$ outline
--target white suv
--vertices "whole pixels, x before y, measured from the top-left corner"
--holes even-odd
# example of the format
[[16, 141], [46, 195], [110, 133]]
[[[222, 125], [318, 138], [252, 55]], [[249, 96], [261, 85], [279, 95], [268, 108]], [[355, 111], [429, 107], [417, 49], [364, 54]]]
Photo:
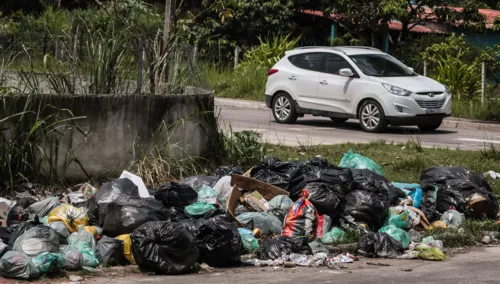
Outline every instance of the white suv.
[[391, 56], [377, 49], [368, 47], [302, 47], [290, 51], [269, 71], [266, 89], [266, 106], [272, 109], [276, 121], [280, 123], [294, 123], [298, 118], [308, 114], [319, 116], [330, 117], [334, 123], [342, 123], [351, 118], [359, 119], [363, 130], [370, 132], [382, 132], [389, 124], [394, 126], [409, 125], [417, 125], [422, 131], [432, 131], [438, 129], [443, 119], [451, 114], [452, 99], [448, 88], [432, 79], [416, 74], [413, 69], [406, 66]]

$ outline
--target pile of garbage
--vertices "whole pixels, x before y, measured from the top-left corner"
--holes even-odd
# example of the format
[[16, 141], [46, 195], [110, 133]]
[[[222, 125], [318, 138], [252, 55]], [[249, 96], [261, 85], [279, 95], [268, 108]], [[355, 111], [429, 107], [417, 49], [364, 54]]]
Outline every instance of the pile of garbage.
[[138, 265], [143, 272], [172, 275], [194, 272], [200, 263], [215, 267], [229, 267], [241, 265], [304, 266], [338, 268], [357, 259], [353, 254], [331, 254], [329, 247], [344, 242], [350, 231], [362, 235], [357, 246], [358, 256], [409, 259], [444, 260], [443, 242], [432, 237], [422, 238], [426, 231], [435, 228], [459, 228], [466, 219], [498, 218], [499, 206], [488, 182], [481, 176], [461, 167], [446, 168], [432, 167], [422, 172], [420, 184], [392, 183], [386, 179], [382, 168], [370, 159], [349, 151], [337, 167], [319, 156], [305, 162], [290, 161], [284, 162], [270, 156], [245, 173], [239, 169], [229, 166], [219, 167], [212, 176], [194, 176], [175, 182], [170, 182], [155, 189], [147, 189], [141, 178], [125, 171], [120, 178], [104, 184], [97, 189], [88, 183], [72, 189], [62, 197], [51, 196], [39, 201], [25, 196], [14, 200], [0, 199], [0, 214], [6, 223], [0, 230], [0, 276], [27, 280], [61, 271], [92, 270], [99, 266]]

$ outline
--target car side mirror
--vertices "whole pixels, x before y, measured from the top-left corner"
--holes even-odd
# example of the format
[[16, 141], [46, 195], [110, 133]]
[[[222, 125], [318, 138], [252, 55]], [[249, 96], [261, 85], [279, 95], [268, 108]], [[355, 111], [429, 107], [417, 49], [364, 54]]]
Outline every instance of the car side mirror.
[[345, 77], [353, 77], [354, 75], [353, 71], [349, 68], [344, 68], [339, 70], [339, 75]]
[[414, 68], [412, 67], [408, 67], [409, 70], [413, 72], [415, 72]]

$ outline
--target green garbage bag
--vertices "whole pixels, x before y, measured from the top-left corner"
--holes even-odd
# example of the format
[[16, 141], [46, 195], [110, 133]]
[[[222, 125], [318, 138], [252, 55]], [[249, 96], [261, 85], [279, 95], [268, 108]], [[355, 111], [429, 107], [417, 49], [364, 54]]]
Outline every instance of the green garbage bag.
[[78, 249], [79, 251], [82, 255], [83, 259], [82, 263], [83, 267], [90, 267], [94, 268], [98, 266], [99, 265], [99, 261], [96, 256], [95, 251], [88, 246], [88, 243], [83, 243], [79, 245]]
[[384, 173], [381, 167], [376, 163], [372, 160], [359, 154], [354, 153], [351, 148], [347, 153], [345, 153], [339, 165], [339, 167], [346, 168], [363, 169], [367, 169], [372, 171], [378, 174], [383, 176], [385, 174]]
[[446, 260], [446, 256], [445, 255], [439, 248], [433, 247], [423, 244], [421, 244], [414, 249], [418, 251], [417, 256], [418, 258], [426, 260], [442, 261]]
[[408, 210], [402, 210], [398, 215], [398, 210], [393, 207], [389, 209], [389, 214], [384, 224], [387, 225], [393, 225], [399, 228], [403, 229], [407, 229], [409, 225], [409, 221], [410, 217]]
[[82, 254], [83, 260], [83, 266], [95, 268], [99, 263], [97, 258], [95, 252], [97, 246], [96, 241], [94, 235], [86, 231], [83, 227], [79, 227], [78, 232], [72, 233], [68, 239], [68, 244], [77, 248], [78, 251]]
[[399, 242], [400, 242], [403, 248], [406, 249], [408, 248], [411, 242], [411, 238], [408, 232], [405, 231], [393, 225], [389, 225], [381, 228], [378, 232], [382, 233], [386, 233]]
[[203, 186], [199, 188], [198, 193], [198, 201], [204, 202], [208, 204], [215, 204], [219, 203], [218, 197], [218, 193], [212, 188], [207, 186]]
[[246, 252], [251, 253], [259, 249], [259, 243], [258, 241], [253, 235], [249, 234], [240, 234], [240, 235], [245, 253]]
[[211, 204], [207, 204], [207, 203], [203, 201], [199, 201], [185, 207], [184, 210], [186, 215], [192, 217], [198, 217], [203, 216], [207, 213], [211, 211], [217, 209]]
[[322, 243], [325, 244], [334, 244], [339, 243], [343, 241], [345, 236], [345, 232], [342, 230], [336, 227], [324, 234], [321, 240]]
[[51, 253], [45, 252], [33, 258], [32, 257], [32, 261], [37, 268], [41, 274], [50, 274], [59, 272], [63, 267], [64, 265], [64, 261], [61, 255], [57, 253]]

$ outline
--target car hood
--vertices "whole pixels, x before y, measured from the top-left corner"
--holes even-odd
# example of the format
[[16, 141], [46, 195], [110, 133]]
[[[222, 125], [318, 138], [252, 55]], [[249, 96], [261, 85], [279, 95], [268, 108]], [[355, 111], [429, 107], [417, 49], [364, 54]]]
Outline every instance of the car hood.
[[389, 84], [398, 87], [403, 88], [410, 91], [414, 93], [427, 92], [445, 92], [445, 86], [430, 78], [418, 75], [419, 76], [397, 77], [370, 77], [371, 81]]

